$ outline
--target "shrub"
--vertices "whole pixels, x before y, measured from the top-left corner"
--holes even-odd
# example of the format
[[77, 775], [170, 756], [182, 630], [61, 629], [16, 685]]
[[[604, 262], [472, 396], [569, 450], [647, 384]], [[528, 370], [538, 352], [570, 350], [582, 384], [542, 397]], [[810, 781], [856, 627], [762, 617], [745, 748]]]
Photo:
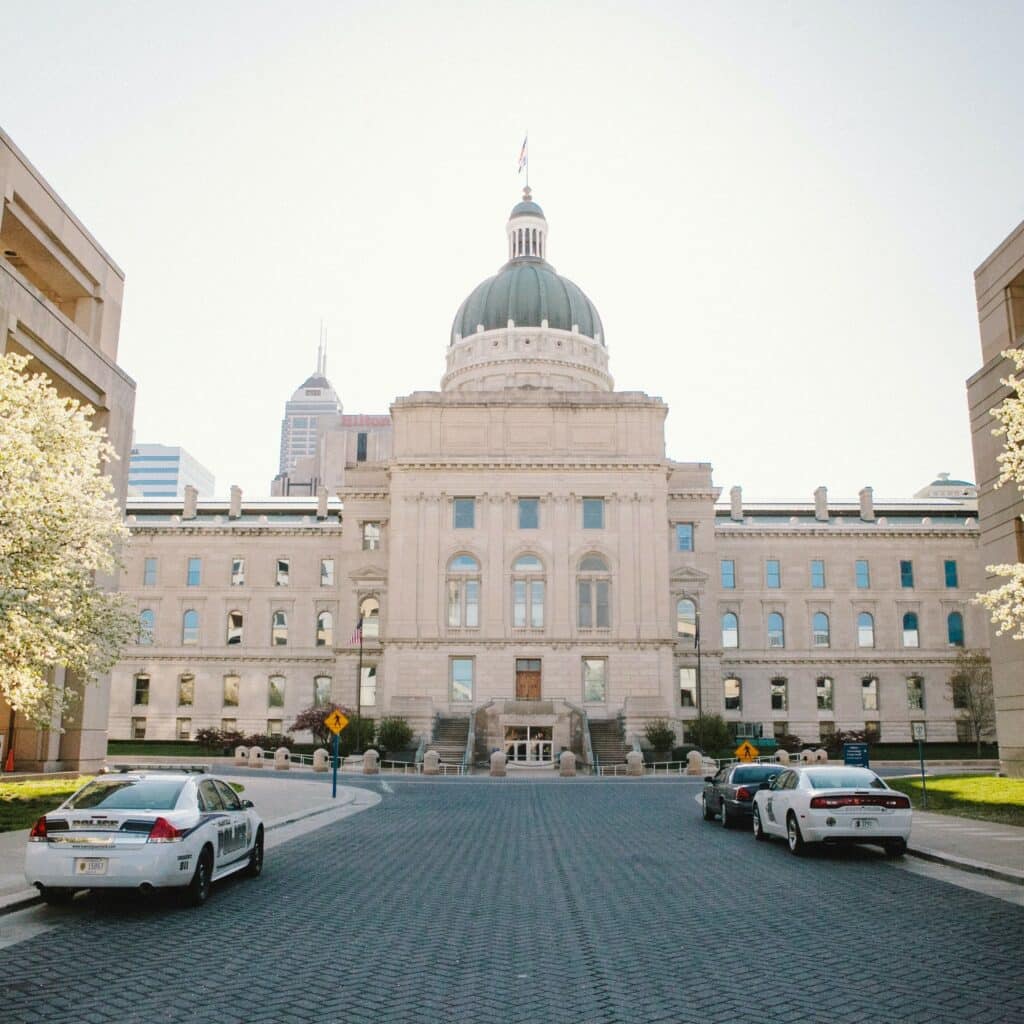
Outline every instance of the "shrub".
[[377, 742], [387, 751], [399, 751], [408, 748], [412, 742], [414, 734], [412, 728], [404, 718], [398, 717], [385, 717], [380, 722], [377, 729]]
[[688, 739], [704, 752], [713, 756], [720, 753], [731, 753], [735, 745], [732, 732], [722, 716], [718, 714], [701, 716], [687, 724]]
[[294, 738], [289, 734], [282, 735], [252, 734], [245, 737], [241, 742], [245, 745], [251, 747], [258, 747], [265, 749], [275, 750], [280, 747], [285, 747], [290, 749], [294, 744]]
[[659, 753], [670, 751], [676, 740], [676, 735], [674, 730], [666, 719], [659, 718], [649, 721], [646, 725], [644, 731], [646, 739], [654, 751]]
[[784, 750], [791, 754], [800, 753], [806, 746], [798, 736], [789, 733], [776, 736], [777, 749]]
[[203, 750], [216, 751], [233, 748], [245, 742], [244, 735], [236, 730], [225, 730], [217, 728], [205, 728], [196, 731], [195, 741]]
[[827, 751], [830, 758], [837, 758], [843, 756], [843, 748], [846, 743], [867, 743], [866, 733], [862, 730], [836, 732], [830, 736], [826, 737], [822, 745]]

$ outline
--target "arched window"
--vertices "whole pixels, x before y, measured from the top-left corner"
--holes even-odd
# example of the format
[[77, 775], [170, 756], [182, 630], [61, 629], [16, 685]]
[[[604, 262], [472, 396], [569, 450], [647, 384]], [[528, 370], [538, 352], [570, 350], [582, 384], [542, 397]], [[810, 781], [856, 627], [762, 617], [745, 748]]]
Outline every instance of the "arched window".
[[199, 615], [197, 611], [193, 610], [188, 610], [183, 613], [182, 628], [182, 645], [198, 645], [199, 641]]
[[819, 611], [812, 616], [812, 645], [816, 647], [828, 647], [830, 644], [830, 632], [828, 615]]
[[154, 636], [155, 616], [153, 611], [149, 609], [145, 609], [140, 612], [139, 617], [138, 644], [143, 645], [152, 645], [154, 642]]
[[610, 629], [610, 576], [607, 564], [601, 556], [594, 554], [583, 557], [579, 563], [577, 582], [578, 610], [578, 627], [586, 629], [593, 628]]
[[241, 645], [243, 640], [244, 620], [243, 612], [236, 610], [228, 612], [227, 619], [227, 632], [226, 641], [227, 645]]
[[873, 616], [869, 613], [863, 612], [858, 615], [857, 626], [857, 642], [859, 647], [874, 647], [874, 627]]
[[379, 638], [379, 611], [380, 607], [378, 599], [372, 596], [367, 596], [361, 600], [359, 607], [359, 616], [362, 622], [363, 638]]
[[768, 648], [783, 648], [785, 645], [784, 630], [784, 620], [782, 614], [774, 612], [768, 614], [767, 625]]
[[963, 617], [961, 613], [954, 611], [947, 616], [947, 629], [948, 645], [964, 648], [964, 630]]
[[738, 648], [738, 617], [736, 613], [731, 612], [727, 612], [722, 615], [721, 627], [722, 631], [722, 648]]
[[682, 598], [677, 601], [677, 639], [686, 646], [696, 646], [696, 604], [692, 599]]
[[514, 628], [542, 628], [544, 624], [545, 581], [543, 577], [544, 567], [540, 559], [533, 554], [524, 554], [515, 560], [512, 567], [512, 603]]
[[448, 626], [452, 628], [479, 628], [480, 566], [476, 559], [464, 554], [453, 557], [448, 566], [447, 589], [447, 616]]
[[318, 613], [316, 623], [316, 636], [315, 645], [319, 647], [329, 646], [333, 646], [333, 617], [331, 612], [325, 610]]
[[910, 612], [904, 614], [902, 621], [903, 627], [903, 646], [907, 648], [915, 648], [919, 647], [919, 636], [918, 617], [916, 613]]
[[287, 613], [283, 610], [275, 610], [272, 616], [271, 646], [283, 646], [288, 644], [288, 632]]

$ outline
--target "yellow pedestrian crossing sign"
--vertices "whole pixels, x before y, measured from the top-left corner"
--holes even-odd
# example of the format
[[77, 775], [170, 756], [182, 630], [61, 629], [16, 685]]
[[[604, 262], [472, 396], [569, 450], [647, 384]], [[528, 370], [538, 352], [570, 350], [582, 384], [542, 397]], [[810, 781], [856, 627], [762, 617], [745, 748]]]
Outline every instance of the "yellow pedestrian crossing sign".
[[746, 762], [752, 761], [758, 756], [759, 752], [757, 748], [753, 746], [750, 742], [745, 740], [735, 751], [735, 756], [740, 760]]
[[330, 731], [336, 735], [340, 733], [349, 723], [349, 719], [338, 710], [336, 708], [324, 721], [324, 723]]

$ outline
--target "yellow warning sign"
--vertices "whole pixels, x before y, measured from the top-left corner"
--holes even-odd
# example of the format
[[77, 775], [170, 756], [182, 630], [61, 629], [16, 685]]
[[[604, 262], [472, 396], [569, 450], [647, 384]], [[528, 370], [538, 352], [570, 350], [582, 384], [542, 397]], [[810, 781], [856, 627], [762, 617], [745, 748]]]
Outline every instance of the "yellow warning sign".
[[740, 760], [746, 762], [753, 761], [759, 754], [759, 750], [748, 741], [744, 741], [735, 751], [735, 756]]
[[338, 735], [349, 723], [348, 718], [336, 709], [324, 720], [324, 723], [331, 732]]

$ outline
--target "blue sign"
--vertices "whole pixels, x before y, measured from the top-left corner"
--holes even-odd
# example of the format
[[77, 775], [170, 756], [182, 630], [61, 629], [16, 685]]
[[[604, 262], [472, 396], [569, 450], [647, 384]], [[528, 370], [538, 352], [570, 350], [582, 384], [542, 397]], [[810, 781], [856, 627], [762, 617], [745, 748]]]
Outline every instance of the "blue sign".
[[869, 745], [866, 743], [846, 743], [843, 748], [844, 756], [844, 764], [869, 768]]

